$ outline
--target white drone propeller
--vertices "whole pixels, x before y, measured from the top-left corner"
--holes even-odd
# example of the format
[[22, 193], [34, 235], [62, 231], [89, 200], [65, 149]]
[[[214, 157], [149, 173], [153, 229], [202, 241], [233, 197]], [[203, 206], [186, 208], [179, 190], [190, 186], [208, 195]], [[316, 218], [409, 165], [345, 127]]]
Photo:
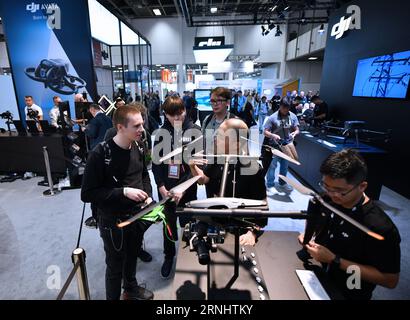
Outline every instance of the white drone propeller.
[[203, 136], [201, 136], [199, 137], [187, 144], [183, 146], [177, 148], [171, 152], [161, 158], [160, 158], [159, 162], [161, 163], [183, 152], [186, 147], [190, 145], [195, 143], [203, 138]]
[[370, 236], [378, 240], [384, 240], [384, 237], [372, 231], [366, 227], [350, 217], [336, 208], [324, 201], [322, 197], [319, 194], [297, 182], [282, 175], [279, 175], [280, 178], [290, 185], [299, 192], [303, 194], [315, 197], [321, 204], [333, 212], [359, 229], [366, 233]]
[[182, 193], [184, 192], [190, 187], [197, 182], [200, 178], [200, 176], [195, 176], [180, 184], [171, 189], [170, 192], [171, 196], [169, 196], [165, 198], [159, 202], [152, 205], [149, 205], [141, 211], [139, 212], [135, 215], [127, 220], [122, 222], [117, 225], [120, 229], [132, 223], [143, 216], [147, 214], [153, 210], [157, 207], [163, 204], [171, 199], [173, 194]]
[[266, 147], [270, 149], [273, 155], [277, 156], [297, 165], [301, 165], [301, 163], [291, 157], [280, 151], [276, 149], [271, 146], [263, 144], [262, 145], [259, 143], [255, 141], [248, 139], [244, 137], [240, 137], [243, 139], [258, 145], [261, 146]]

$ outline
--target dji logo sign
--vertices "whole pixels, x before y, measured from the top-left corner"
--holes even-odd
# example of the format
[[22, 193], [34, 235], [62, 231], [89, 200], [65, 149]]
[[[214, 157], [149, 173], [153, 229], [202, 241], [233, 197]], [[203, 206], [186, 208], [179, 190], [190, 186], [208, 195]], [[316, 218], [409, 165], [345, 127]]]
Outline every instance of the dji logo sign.
[[357, 29], [361, 29], [361, 14], [360, 7], [356, 5], [350, 5], [347, 9], [347, 11], [348, 17], [342, 16], [339, 22], [332, 27], [331, 34], [332, 37], [335, 37], [335, 39], [340, 39], [344, 34], [347, 30], [352, 29], [350, 30]]
[[213, 38], [209, 38], [208, 41], [203, 41], [198, 44], [199, 47], [206, 46], [219, 46], [221, 45], [221, 41], [214, 41]]
[[40, 10], [40, 6], [39, 4], [35, 4], [33, 1], [33, 3], [26, 5], [26, 11], [30, 11], [30, 12], [34, 13], [38, 10]]

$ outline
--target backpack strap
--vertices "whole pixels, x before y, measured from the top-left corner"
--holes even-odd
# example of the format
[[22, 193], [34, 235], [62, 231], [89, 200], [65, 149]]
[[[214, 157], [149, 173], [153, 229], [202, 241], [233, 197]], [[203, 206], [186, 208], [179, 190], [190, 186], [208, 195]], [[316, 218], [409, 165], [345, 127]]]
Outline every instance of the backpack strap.
[[112, 158], [111, 157], [111, 150], [107, 142], [106, 141], [100, 142], [104, 152], [104, 162], [106, 166], [109, 166], [111, 162]]

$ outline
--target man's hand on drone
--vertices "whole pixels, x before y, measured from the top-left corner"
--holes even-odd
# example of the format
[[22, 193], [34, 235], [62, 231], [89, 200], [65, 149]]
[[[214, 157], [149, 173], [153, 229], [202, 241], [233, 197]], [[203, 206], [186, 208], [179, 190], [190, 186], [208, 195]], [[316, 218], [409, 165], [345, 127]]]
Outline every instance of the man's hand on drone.
[[172, 197], [172, 199], [178, 206], [179, 201], [180, 201], [184, 194], [185, 193], [180, 193], [170, 192], [169, 191], [168, 196]]
[[208, 164], [208, 160], [204, 158], [205, 159], [199, 158], [195, 159], [195, 158], [189, 160], [189, 165], [192, 166], [197, 165], [195, 166], [200, 166]]

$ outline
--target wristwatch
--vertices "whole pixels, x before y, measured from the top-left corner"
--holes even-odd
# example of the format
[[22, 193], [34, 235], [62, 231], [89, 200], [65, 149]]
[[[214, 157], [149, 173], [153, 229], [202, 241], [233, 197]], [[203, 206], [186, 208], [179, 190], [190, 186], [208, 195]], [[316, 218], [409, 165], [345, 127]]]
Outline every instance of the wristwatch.
[[335, 255], [335, 258], [333, 259], [331, 263], [333, 267], [339, 269], [340, 267], [340, 262], [341, 264], [340, 259], [341, 259], [339, 255]]

